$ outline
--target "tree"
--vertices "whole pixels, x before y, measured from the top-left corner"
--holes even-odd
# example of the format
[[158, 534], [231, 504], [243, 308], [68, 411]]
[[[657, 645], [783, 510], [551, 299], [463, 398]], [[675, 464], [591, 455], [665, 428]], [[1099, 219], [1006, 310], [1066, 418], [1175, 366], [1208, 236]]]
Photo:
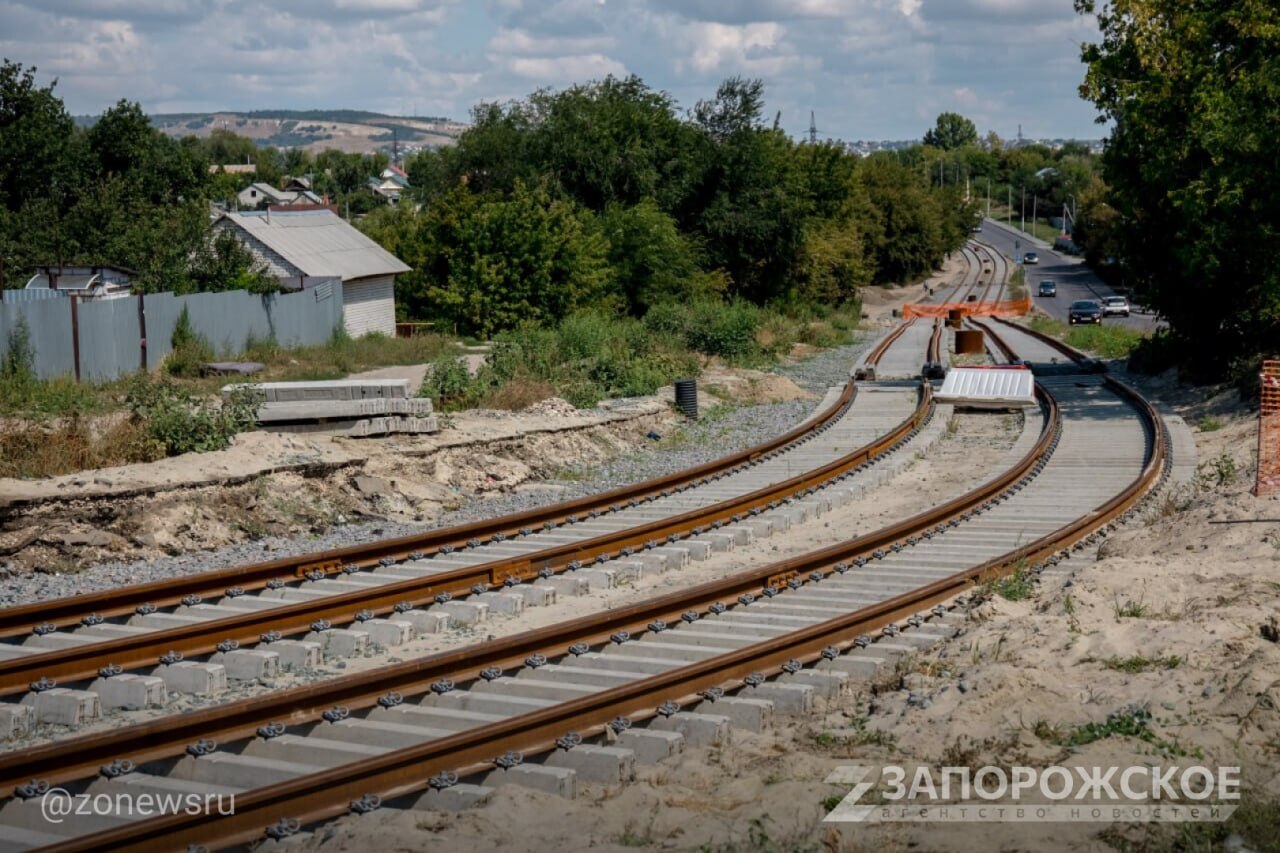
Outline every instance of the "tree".
[[[538, 323], [558, 320], [586, 306], [608, 310], [620, 307], [607, 259], [608, 243], [590, 214], [570, 201], [554, 198], [544, 186], [528, 187], [517, 181], [509, 200], [496, 195], [478, 196], [459, 186], [414, 220], [417, 232], [407, 238], [418, 245], [414, 271], [397, 279], [397, 300], [403, 300], [410, 316], [448, 319], [461, 331], [485, 335], [526, 322]], [[381, 234], [396, 234], [395, 217], [379, 217]]]
[[43, 88], [35, 84], [35, 67], [26, 68], [6, 59], [0, 66], [0, 204], [12, 211], [20, 210], [27, 201], [49, 195], [52, 183], [60, 181], [65, 186], [70, 183], [68, 171], [72, 165], [68, 156], [68, 142], [76, 133], [75, 123], [53, 91], [57, 81]]
[[924, 144], [949, 151], [977, 144], [978, 136], [976, 127], [972, 121], [957, 113], [951, 112], [944, 112], [937, 117], [935, 127], [925, 132], [923, 140]]
[[646, 309], [661, 302], [688, 302], [693, 298], [698, 267], [698, 254], [690, 240], [681, 234], [675, 221], [660, 210], [655, 202], [647, 199], [630, 208], [620, 204], [610, 205], [601, 217], [600, 228], [609, 245], [608, 259], [613, 270], [617, 287], [627, 301], [628, 307], [633, 314], [642, 315]]
[[1236, 359], [1275, 349], [1280, 338], [1280, 270], [1274, 262], [1276, 239], [1280, 232], [1280, 171], [1276, 167], [1275, 127], [1280, 123], [1280, 12], [1271, 0], [1241, 0], [1228, 4], [1183, 2], [1179, 0], [1117, 0], [1111, 3], [1076, 0], [1077, 12], [1096, 15], [1102, 40], [1082, 49], [1088, 71], [1080, 93], [1115, 123], [1102, 160], [1112, 205], [1124, 226], [1115, 230], [1128, 280], [1144, 299], [1168, 319], [1176, 350], [1201, 377], [1222, 379], [1222, 368]]

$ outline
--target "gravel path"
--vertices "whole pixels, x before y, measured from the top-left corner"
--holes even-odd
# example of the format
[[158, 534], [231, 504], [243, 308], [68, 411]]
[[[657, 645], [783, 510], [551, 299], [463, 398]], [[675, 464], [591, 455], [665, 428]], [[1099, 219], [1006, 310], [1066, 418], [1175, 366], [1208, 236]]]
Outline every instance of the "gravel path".
[[[666, 434], [647, 452], [629, 455], [583, 472], [569, 472], [564, 478], [528, 483], [509, 493], [470, 500], [427, 525], [380, 521], [346, 523], [322, 534], [294, 537], [270, 537], [211, 551], [196, 552], [155, 560], [97, 564], [74, 574], [33, 574], [0, 580], [0, 608], [79, 594], [126, 584], [134, 584], [326, 549], [349, 546], [375, 538], [390, 538], [521, 511], [614, 488], [688, 468], [757, 444], [789, 429], [805, 418], [816, 404], [812, 401], [793, 401], [780, 403], [725, 407], [708, 413], [703, 419]], [[822, 352], [804, 361], [778, 369], [805, 389], [818, 393], [847, 380], [850, 365], [877, 337], [869, 334], [856, 343]]]

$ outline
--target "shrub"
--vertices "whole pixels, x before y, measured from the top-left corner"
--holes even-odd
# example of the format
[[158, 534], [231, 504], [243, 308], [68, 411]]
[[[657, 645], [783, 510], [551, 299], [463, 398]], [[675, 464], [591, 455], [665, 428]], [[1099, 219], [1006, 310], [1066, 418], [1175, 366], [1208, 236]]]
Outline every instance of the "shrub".
[[9, 340], [7, 349], [0, 361], [0, 380], [6, 384], [28, 384], [35, 380], [34, 362], [35, 352], [30, 339], [30, 332], [25, 319], [19, 316]]
[[645, 328], [658, 333], [676, 336], [683, 339], [689, 326], [690, 313], [689, 306], [669, 302], [655, 305], [648, 310], [644, 317], [643, 322]]
[[213, 348], [204, 337], [196, 333], [192, 326], [187, 308], [184, 306], [171, 335], [172, 351], [165, 360], [165, 369], [170, 375], [185, 377], [199, 376], [203, 364], [213, 360]]
[[706, 354], [720, 356], [730, 360], [742, 360], [756, 354], [758, 350], [756, 335], [760, 320], [760, 310], [749, 303], [737, 301], [725, 305], [709, 302], [700, 303], [694, 306], [686, 340], [691, 347]]
[[144, 374], [137, 377], [130, 383], [126, 400], [134, 422], [144, 428], [146, 441], [151, 443], [138, 454], [150, 458], [225, 449], [236, 434], [252, 427], [256, 422], [262, 392], [250, 386], [238, 390], [222, 403], [199, 400], [167, 379], [153, 380]]
[[430, 362], [417, 396], [431, 398], [435, 406], [445, 411], [458, 409], [464, 407], [473, 395], [474, 384], [464, 358], [446, 356]]

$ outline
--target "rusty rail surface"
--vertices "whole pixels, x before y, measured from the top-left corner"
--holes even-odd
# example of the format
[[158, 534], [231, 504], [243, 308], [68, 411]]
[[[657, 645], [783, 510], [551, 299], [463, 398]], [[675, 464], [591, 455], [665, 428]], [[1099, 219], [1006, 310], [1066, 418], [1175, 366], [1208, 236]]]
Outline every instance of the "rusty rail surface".
[[[383, 540], [90, 593], [0, 609], [0, 639], [25, 636], [37, 625], [73, 626], [90, 613], [108, 618], [129, 615], [140, 605], [177, 606], [187, 595], [220, 596], [231, 586], [248, 592], [265, 588], [271, 581], [295, 581], [314, 571], [337, 576], [344, 566], [374, 567], [383, 558], [403, 559], [414, 553], [429, 557], [445, 548], [463, 549], [473, 540], [490, 541], [497, 537], [515, 537], [523, 530], [563, 524], [570, 518], [597, 512], [603, 514], [628, 503], [648, 499], [755, 462], [836, 421], [852, 401], [856, 389], [850, 381], [841, 396], [829, 409], [779, 436], [745, 450], [685, 470], [586, 497], [485, 520]], [[867, 362], [874, 365], [905, 331], [905, 324], [897, 327], [876, 345]]]
[[[714, 505], [564, 545], [430, 575], [239, 615], [42, 653], [0, 662], [0, 696], [24, 693], [33, 681], [43, 678], [66, 681], [89, 679], [109, 665], [127, 670], [156, 665], [161, 656], [175, 651], [185, 656], [213, 653], [222, 642], [255, 643], [266, 626], [283, 637], [305, 635], [317, 619], [340, 625], [355, 621], [357, 612], [366, 611], [379, 615], [434, 601], [437, 595], [466, 596], [482, 585], [486, 589], [502, 588], [508, 579], [529, 580], [547, 572], [561, 572], [602, 557], [622, 556], [625, 549], [638, 549], [656, 541], [696, 534], [709, 525], [732, 521], [856, 468], [890, 449], [919, 429], [931, 408], [932, 388], [925, 382], [916, 411], [884, 436], [821, 467]], [[131, 614], [127, 604], [152, 594], [156, 588], [190, 590], [191, 579], [179, 579], [23, 607], [17, 624], [30, 623], [46, 605], [61, 613]], [[339, 553], [347, 555], [333, 566], [335, 572], [344, 564], [368, 562], [394, 545], [401, 553], [410, 541], [421, 543], [423, 536], [375, 542], [362, 552], [361, 545], [311, 556], [244, 567], [258, 582], [237, 584], [241, 589], [265, 586], [269, 575], [280, 567]], [[837, 404], [807, 426], [790, 431], [785, 437], [824, 428], [846, 409], [854, 390], [850, 381]], [[877, 345], [869, 358], [879, 359], [910, 325], [904, 323]], [[642, 484], [635, 494], [654, 495], [659, 484], [669, 493], [670, 477]], [[83, 605], [80, 599], [103, 599], [114, 594], [127, 603], [95, 609], [93, 601]], [[454, 541], [475, 524], [424, 535]], [[536, 510], [498, 520], [500, 527], [545, 511]], [[597, 505], [614, 503], [621, 489], [598, 496]], [[940, 328], [936, 326], [928, 349], [935, 354], [940, 343]], [[207, 586], [210, 574], [225, 583], [225, 571], [194, 577]], [[728, 471], [745, 464], [742, 453], [733, 455]], [[701, 467], [700, 483], [718, 477]], [[743, 452], [755, 459], [764, 454], [758, 448]], [[175, 604], [173, 591], [160, 598]], [[582, 500], [558, 506], [580, 508]], [[685, 477], [683, 487], [692, 487], [694, 479]], [[216, 586], [216, 595], [225, 594], [225, 587]], [[779, 447], [778, 440], [759, 447]], [[359, 559], [350, 559], [355, 552], [367, 554]], [[721, 459], [716, 471], [727, 470]]]
[[[345, 814], [351, 803], [372, 792], [388, 798], [424, 790], [432, 775], [445, 771], [479, 771], [491, 765], [494, 756], [512, 748], [531, 755], [555, 748], [555, 739], [570, 730], [587, 737], [600, 733], [618, 714], [641, 720], [654, 716], [659, 705], [670, 700], [682, 706], [701, 700], [698, 692], [713, 686], [739, 684], [750, 674], [778, 672], [787, 661], [813, 662], [830, 646], [847, 647], [854, 638], [966, 592], [975, 581], [1010, 571], [1028, 562], [1057, 559], [1069, 546], [1126, 513], [1158, 482], [1167, 462], [1168, 443], [1153, 408], [1133, 390], [1107, 377], [1103, 382], [1135, 405], [1153, 439], [1142, 471], [1126, 489], [1086, 515], [1022, 548], [895, 598], [790, 633], [624, 685], [471, 730], [252, 791], [238, 797], [234, 816], [174, 815], [142, 821], [54, 846], [61, 851], [119, 850], [124, 851], [173, 850], [195, 843], [217, 848], [260, 840], [266, 827], [286, 816], [307, 824]], [[1047, 422], [1056, 426], [1060, 416], [1050, 398], [1053, 415]], [[1040, 457], [1045, 435], [1028, 457]], [[994, 497], [999, 490], [978, 489]], [[811, 562], [816, 554], [799, 559]]]
[[0, 756], [0, 789], [38, 778], [57, 783], [95, 773], [100, 766], [125, 756], [137, 764], [183, 753], [187, 744], [209, 737], [224, 741], [253, 736], [263, 723], [278, 720], [294, 724], [321, 719], [323, 712], [340, 703], [352, 710], [374, 707], [379, 698], [393, 692], [409, 697], [429, 692], [431, 684], [445, 677], [457, 683], [475, 680], [483, 669], [518, 667], [532, 654], [561, 657], [573, 643], [603, 644], [622, 629], [638, 635], [656, 621], [677, 622], [690, 610], [702, 614], [716, 603], [782, 586], [820, 571], [825, 577], [842, 564], [870, 558], [982, 505], [1027, 476], [1048, 453], [1062, 418], [1053, 399], [1040, 391], [1045, 421], [1037, 442], [1015, 465], [987, 483], [929, 510], [876, 531], [801, 556], [762, 566], [682, 591], [540, 629], [371, 670], [110, 731], [78, 737]]

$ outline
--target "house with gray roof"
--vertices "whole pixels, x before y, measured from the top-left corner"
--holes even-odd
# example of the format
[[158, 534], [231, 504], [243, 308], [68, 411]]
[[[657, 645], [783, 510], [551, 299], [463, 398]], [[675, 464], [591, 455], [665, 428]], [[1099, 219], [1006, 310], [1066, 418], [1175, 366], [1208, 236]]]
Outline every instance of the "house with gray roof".
[[222, 214], [214, 223], [214, 228], [231, 229], [261, 263], [287, 287], [305, 287], [307, 281], [340, 279], [342, 284], [345, 330], [353, 337], [375, 332], [395, 336], [394, 284], [396, 275], [410, 271], [409, 267], [328, 208], [313, 210], [278, 210], [230, 212]]

